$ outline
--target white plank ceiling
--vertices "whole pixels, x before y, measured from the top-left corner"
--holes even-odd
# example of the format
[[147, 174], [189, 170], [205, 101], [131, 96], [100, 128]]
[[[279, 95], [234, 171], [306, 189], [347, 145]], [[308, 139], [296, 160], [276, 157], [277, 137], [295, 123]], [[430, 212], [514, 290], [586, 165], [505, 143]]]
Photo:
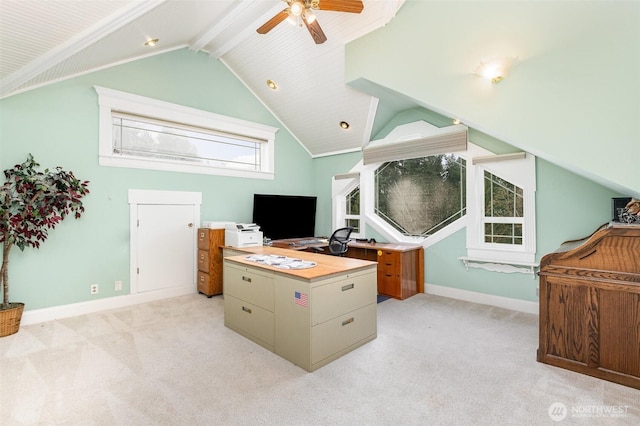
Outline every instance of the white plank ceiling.
[[[266, 35], [256, 34], [256, 29], [287, 5], [280, 0], [150, 0], [146, 1], [126, 0], [1, 0], [0, 5], [0, 97], [6, 97], [47, 84], [144, 57], [181, 48], [207, 52], [213, 60], [220, 60], [242, 81], [294, 136], [313, 157], [361, 149], [369, 140], [378, 99], [344, 85], [344, 47], [347, 42], [384, 25], [392, 19], [404, 0], [364, 0], [364, 11], [358, 14], [316, 10], [317, 19], [329, 40], [317, 46], [306, 29], [283, 22]], [[152, 50], [143, 45], [150, 38], [160, 38], [160, 43]], [[278, 83], [278, 90], [271, 90], [265, 85], [268, 78]], [[345, 131], [339, 127], [340, 120], [349, 122], [350, 128]]]

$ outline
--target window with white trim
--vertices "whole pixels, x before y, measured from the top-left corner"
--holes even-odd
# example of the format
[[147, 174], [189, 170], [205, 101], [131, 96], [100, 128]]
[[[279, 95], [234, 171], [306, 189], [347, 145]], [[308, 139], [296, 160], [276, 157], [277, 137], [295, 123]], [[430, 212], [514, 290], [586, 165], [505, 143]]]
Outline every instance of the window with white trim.
[[345, 197], [345, 226], [352, 227], [355, 234], [361, 234], [360, 223], [360, 185], [350, 191]]
[[526, 264], [535, 262], [536, 245], [535, 240], [535, 157], [529, 154], [524, 154], [519, 158], [497, 155], [482, 157], [483, 161], [474, 165], [474, 178], [468, 184], [476, 190], [470, 191], [469, 222], [467, 229], [467, 256], [472, 260], [499, 262], [519, 264]]
[[364, 222], [361, 215], [362, 203], [360, 185], [360, 173], [346, 173], [348, 174], [337, 175], [332, 178], [332, 191], [333, 209], [332, 228], [336, 229], [347, 226], [354, 228], [351, 238], [362, 238], [364, 235]]
[[273, 157], [276, 128], [266, 126], [166, 102], [95, 86], [99, 98], [100, 112], [100, 138], [99, 161], [101, 165], [208, 174], [268, 179], [273, 179]]
[[[427, 164], [429, 157], [457, 159], [445, 167], [437, 168], [431, 186], [442, 189], [439, 195], [430, 188], [419, 175], [429, 174], [424, 169], [411, 174], [406, 170], [395, 171], [390, 175], [396, 177], [397, 183], [388, 184], [384, 195], [390, 201], [385, 208], [380, 208], [379, 202], [380, 184], [378, 175], [385, 170], [385, 162], [358, 163], [347, 175], [354, 175], [359, 179], [350, 186], [334, 186], [334, 223], [343, 223], [347, 206], [340, 196], [344, 197], [359, 184], [360, 208], [360, 230], [368, 226], [391, 242], [419, 243], [428, 247], [466, 227], [467, 241], [467, 260], [518, 265], [534, 265], [536, 248], [535, 235], [535, 193], [536, 187], [535, 156], [523, 153], [497, 155], [470, 142], [465, 150], [412, 160], [421, 168]], [[425, 203], [430, 200], [433, 205], [448, 206], [431, 225], [424, 218]], [[407, 210], [408, 225], [399, 226], [386, 218], [386, 211]], [[461, 176], [457, 180], [449, 167], [456, 163], [459, 170], [454, 174]], [[396, 136], [400, 141], [405, 136], [400, 130]], [[398, 195], [389, 195], [397, 185]]]
[[523, 235], [522, 233], [524, 221], [523, 200], [523, 189], [485, 170], [484, 175], [484, 208], [483, 213], [484, 233], [484, 242], [488, 244], [498, 244], [523, 245]]
[[387, 162], [380, 165], [375, 171], [375, 196], [374, 210], [375, 214], [403, 235], [413, 237], [428, 237], [466, 215], [466, 160], [457, 154], [440, 154], [432, 156]]

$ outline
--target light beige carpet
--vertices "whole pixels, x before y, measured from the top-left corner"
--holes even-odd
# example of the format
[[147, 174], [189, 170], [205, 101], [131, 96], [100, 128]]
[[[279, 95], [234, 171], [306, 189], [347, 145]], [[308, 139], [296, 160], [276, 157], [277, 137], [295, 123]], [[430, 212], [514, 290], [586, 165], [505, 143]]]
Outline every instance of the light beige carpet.
[[535, 362], [538, 335], [537, 316], [433, 296], [420, 294], [404, 301], [390, 300], [378, 304], [378, 338], [311, 374], [227, 329], [223, 324], [223, 298], [194, 295], [22, 327], [18, 334], [0, 339], [0, 424], [133, 425], [539, 425], [551, 424], [640, 425], [640, 391]]

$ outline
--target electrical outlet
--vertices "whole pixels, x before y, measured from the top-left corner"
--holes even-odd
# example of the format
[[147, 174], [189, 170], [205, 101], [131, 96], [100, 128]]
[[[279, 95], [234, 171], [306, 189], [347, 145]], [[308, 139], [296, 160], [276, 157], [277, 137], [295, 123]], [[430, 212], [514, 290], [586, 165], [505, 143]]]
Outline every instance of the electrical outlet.
[[118, 280], [116, 281], [115, 282], [115, 291], [121, 291], [122, 289], [122, 281]]
[[99, 288], [98, 284], [92, 284], [90, 289], [90, 293], [93, 295], [98, 294], [99, 290]]

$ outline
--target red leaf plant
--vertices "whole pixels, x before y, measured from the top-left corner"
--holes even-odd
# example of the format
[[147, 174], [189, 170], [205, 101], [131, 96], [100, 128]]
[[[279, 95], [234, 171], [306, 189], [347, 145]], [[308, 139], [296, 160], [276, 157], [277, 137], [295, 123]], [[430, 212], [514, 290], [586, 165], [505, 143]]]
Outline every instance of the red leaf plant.
[[41, 243], [47, 239], [49, 230], [53, 229], [66, 217], [72, 213], [77, 220], [85, 212], [81, 199], [88, 194], [88, 181], [80, 181], [70, 172], [57, 167], [53, 170], [46, 169], [42, 172], [37, 170], [40, 166], [29, 153], [26, 161], [4, 171], [5, 183], [0, 189], [0, 241], [3, 247], [2, 266], [0, 272], [3, 294], [3, 302], [0, 306], [0, 310], [10, 308], [8, 275], [9, 253], [15, 244], [22, 252], [27, 247], [39, 248]]

